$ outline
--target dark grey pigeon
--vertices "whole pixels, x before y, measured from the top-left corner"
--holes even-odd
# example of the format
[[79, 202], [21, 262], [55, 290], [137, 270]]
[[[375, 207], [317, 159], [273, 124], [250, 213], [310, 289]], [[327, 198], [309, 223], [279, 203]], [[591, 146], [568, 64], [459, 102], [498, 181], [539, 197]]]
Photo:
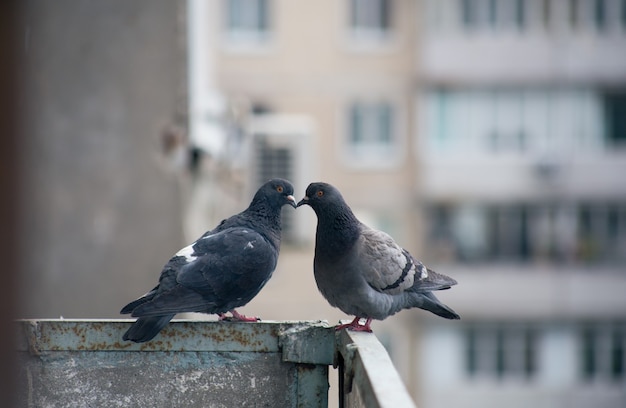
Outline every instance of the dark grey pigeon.
[[[299, 202], [298, 206], [306, 204], [312, 207], [318, 218], [315, 247], [314, 272], [317, 285], [320, 291], [330, 304], [348, 314], [356, 316], [351, 323], [337, 326], [336, 329], [349, 328], [354, 330], [371, 332], [370, 326], [372, 319], [382, 320], [402, 310], [417, 307], [448, 319], [460, 319], [459, 315], [438, 300], [431, 291], [448, 289], [457, 283], [454, 279], [426, 268], [423, 264], [402, 248], [386, 233], [370, 228], [358, 220], [337, 189], [331, 185], [319, 182], [310, 184], [307, 189], [305, 197]], [[366, 319], [365, 325], [359, 324], [362, 318]]]
[[287, 180], [273, 179], [260, 187], [248, 208], [242, 212], [222, 221], [216, 228], [203, 234], [198, 240], [176, 253], [163, 268], [158, 285], [145, 295], [125, 306], [120, 313], [139, 317], [123, 336], [124, 341], [145, 342], [151, 340], [179, 312], [199, 312], [219, 315], [220, 320], [227, 319], [225, 313], [230, 311], [232, 315], [229, 319], [244, 321], [257, 321], [257, 317], [247, 317], [238, 313], [235, 308], [243, 306], [256, 296], [272, 275], [277, 263], [281, 238], [281, 207], [286, 204], [296, 207], [292, 186]]

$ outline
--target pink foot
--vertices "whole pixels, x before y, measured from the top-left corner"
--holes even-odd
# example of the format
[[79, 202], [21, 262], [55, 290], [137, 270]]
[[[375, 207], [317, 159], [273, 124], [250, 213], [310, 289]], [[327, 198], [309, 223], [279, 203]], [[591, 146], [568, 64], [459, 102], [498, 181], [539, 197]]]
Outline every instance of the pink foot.
[[230, 320], [234, 321], [249, 322], [254, 322], [262, 320], [258, 317], [248, 317], [239, 313], [234, 309], [229, 312], [232, 314], [232, 317], [227, 316], [225, 313], [220, 313], [218, 314], [219, 318], [219, 321]]
[[336, 330], [348, 329], [354, 331], [373, 332], [370, 326], [372, 319], [367, 317], [365, 324], [363, 325], [360, 324], [360, 320], [361, 318], [357, 316], [353, 320], [353, 321], [349, 323], [336, 326], [335, 329]]

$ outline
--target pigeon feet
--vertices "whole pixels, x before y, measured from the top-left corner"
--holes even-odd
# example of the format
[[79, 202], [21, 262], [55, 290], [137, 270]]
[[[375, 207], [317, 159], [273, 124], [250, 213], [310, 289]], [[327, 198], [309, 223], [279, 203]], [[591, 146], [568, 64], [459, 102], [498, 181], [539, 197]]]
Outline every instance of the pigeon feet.
[[336, 330], [348, 329], [354, 331], [373, 332], [370, 326], [372, 319], [367, 317], [365, 324], [361, 325], [360, 322], [361, 318], [357, 316], [353, 320], [353, 321], [349, 323], [336, 326], [335, 329]]
[[220, 313], [218, 314], [219, 318], [219, 321], [225, 321], [223, 320], [230, 321], [253, 322], [254, 322], [262, 320], [258, 317], [250, 317], [243, 315], [239, 313], [234, 309], [229, 312], [233, 315], [232, 316], [228, 316], [224, 313]]

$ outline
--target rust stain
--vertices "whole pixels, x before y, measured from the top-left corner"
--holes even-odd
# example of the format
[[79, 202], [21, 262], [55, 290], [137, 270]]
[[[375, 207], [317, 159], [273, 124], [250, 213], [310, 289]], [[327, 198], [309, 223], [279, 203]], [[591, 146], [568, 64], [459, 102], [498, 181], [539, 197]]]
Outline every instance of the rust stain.
[[92, 351], [132, 350], [143, 351], [170, 351], [177, 350], [184, 351], [199, 345], [205, 347], [215, 344], [218, 349], [231, 350], [248, 350], [260, 352], [270, 352], [276, 348], [272, 342], [277, 335], [281, 331], [279, 326], [258, 323], [218, 322], [198, 325], [193, 322], [181, 322], [172, 325], [163, 330], [157, 339], [140, 345], [121, 340], [121, 331], [129, 324], [125, 322], [118, 323], [89, 321], [83, 322], [64, 321], [59, 322], [33, 322], [24, 329], [29, 348], [32, 354], [38, 354], [41, 349], [53, 351], [69, 350]]

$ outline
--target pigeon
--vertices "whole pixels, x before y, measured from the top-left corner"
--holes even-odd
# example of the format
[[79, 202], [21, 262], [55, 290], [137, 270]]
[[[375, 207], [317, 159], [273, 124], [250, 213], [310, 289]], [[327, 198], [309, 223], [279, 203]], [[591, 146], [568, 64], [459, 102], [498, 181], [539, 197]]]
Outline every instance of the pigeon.
[[[139, 343], [148, 341], [155, 337], [178, 312], [198, 312], [218, 315], [220, 320], [257, 321], [258, 317], [247, 317], [237, 312], [235, 308], [243, 306], [256, 296], [270, 278], [276, 266], [281, 238], [281, 207], [287, 203], [296, 208], [296, 201], [293, 195], [293, 187], [288, 181], [281, 179], [272, 179], [259, 188], [247, 209], [222, 221], [216, 228], [203, 234], [197, 241], [177, 252], [165, 265], [161, 273], [158, 285], [141, 297], [125, 306], [120, 312], [138, 318], [123, 336], [123, 339]], [[225, 312], [230, 312], [233, 317], [227, 317]]]
[[[382, 320], [402, 310], [417, 307], [448, 319], [460, 319], [459, 315], [438, 300], [431, 291], [448, 289], [457, 283], [454, 279], [430, 270], [399, 245], [387, 233], [370, 228], [358, 220], [337, 189], [330, 184], [319, 182], [308, 185], [304, 198], [298, 203], [298, 207], [309, 204], [315, 212], [318, 220], [316, 232], [314, 264], [314, 275], [319, 290], [330, 304], [348, 314], [356, 316], [352, 322], [336, 326], [337, 330], [345, 328], [357, 331], [372, 332], [370, 325], [373, 319]], [[365, 323], [361, 325], [361, 319], [365, 319]]]

